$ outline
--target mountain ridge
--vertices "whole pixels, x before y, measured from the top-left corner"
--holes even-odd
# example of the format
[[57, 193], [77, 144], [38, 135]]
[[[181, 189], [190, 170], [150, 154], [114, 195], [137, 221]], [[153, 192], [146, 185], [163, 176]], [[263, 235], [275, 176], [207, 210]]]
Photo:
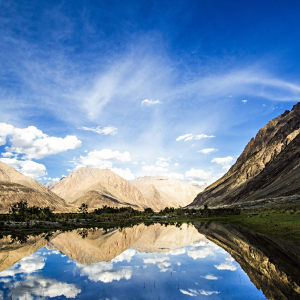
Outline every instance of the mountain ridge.
[[[286, 111], [276, 118], [270, 121], [262, 128], [258, 132], [255, 138], [251, 139], [235, 163], [224, 176], [208, 187], [202, 193], [198, 194], [194, 201], [187, 207], [199, 207], [205, 205], [213, 206], [231, 205], [235, 203], [244, 203], [265, 197], [278, 197], [290, 193], [300, 193], [300, 186], [295, 181], [299, 176], [300, 169], [298, 169], [300, 162], [299, 155], [300, 135], [300, 102], [295, 105], [291, 111]], [[279, 181], [289, 183], [289, 188], [284, 190], [281, 183], [281, 190], [274, 188], [274, 181], [279, 185]], [[288, 167], [288, 165], [293, 166], [294, 170]]]

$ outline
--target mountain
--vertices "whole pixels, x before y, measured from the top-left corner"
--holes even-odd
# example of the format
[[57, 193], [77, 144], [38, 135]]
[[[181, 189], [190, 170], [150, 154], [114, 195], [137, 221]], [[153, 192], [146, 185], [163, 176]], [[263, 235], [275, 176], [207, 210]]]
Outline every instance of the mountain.
[[105, 205], [115, 207], [130, 206], [136, 209], [142, 209], [148, 207], [148, 201], [136, 187], [115, 173], [108, 169], [100, 169], [88, 167], [83, 167], [78, 170], [69, 174], [69, 175], [50, 187], [51, 190], [59, 196], [66, 200], [66, 202], [79, 207], [83, 203], [88, 204], [89, 208], [100, 208]]
[[0, 213], [7, 213], [11, 204], [18, 202], [22, 200], [27, 201], [30, 206], [35, 205], [40, 207], [44, 207], [48, 206], [56, 212], [61, 212], [65, 211], [69, 209], [64, 200], [62, 199], [54, 193], [50, 191], [44, 186], [33, 179], [24, 175], [17, 171], [13, 168], [7, 165], [0, 161]]
[[166, 207], [176, 207], [185, 206], [191, 203], [198, 193], [204, 190], [197, 186], [178, 180], [169, 178], [165, 176], [147, 176], [143, 177], [140, 177], [130, 182], [139, 189], [145, 198], [149, 199], [149, 203], [148, 206], [154, 208], [158, 210], [164, 209]]
[[270, 121], [266, 126], [259, 130], [255, 138], [252, 138], [236, 162], [224, 176], [208, 187], [196, 197], [189, 207], [200, 207], [206, 204], [209, 206], [219, 206], [228, 205], [240, 207], [251, 206], [256, 205], [257, 201], [263, 199], [263, 202], [274, 201], [274, 198], [291, 196], [300, 194], [300, 107], [300, 102], [289, 111]]

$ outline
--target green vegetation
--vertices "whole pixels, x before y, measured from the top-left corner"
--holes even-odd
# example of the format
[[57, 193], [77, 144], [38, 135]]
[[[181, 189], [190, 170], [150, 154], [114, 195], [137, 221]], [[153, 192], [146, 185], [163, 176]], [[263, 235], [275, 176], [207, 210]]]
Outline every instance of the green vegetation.
[[27, 203], [22, 201], [12, 205], [9, 214], [4, 214], [0, 215], [0, 236], [12, 234], [17, 236], [21, 233], [25, 235], [34, 233], [38, 234], [55, 230], [72, 230], [75, 228], [92, 228], [94, 227], [106, 229], [120, 227], [120, 228], [129, 227], [142, 223], [149, 225], [156, 223], [180, 226], [183, 222], [206, 221], [212, 221], [223, 222], [245, 227], [254, 231], [273, 236], [295, 241], [300, 241], [300, 204], [244, 210], [234, 209], [209, 209], [207, 206], [200, 210], [177, 208], [166, 208], [156, 214], [151, 208], [147, 208], [143, 211], [137, 211], [130, 207], [115, 208], [106, 206], [96, 209], [92, 212], [88, 212], [88, 206], [84, 204], [78, 209], [79, 213], [60, 213], [54, 214], [49, 208], [29, 207]]

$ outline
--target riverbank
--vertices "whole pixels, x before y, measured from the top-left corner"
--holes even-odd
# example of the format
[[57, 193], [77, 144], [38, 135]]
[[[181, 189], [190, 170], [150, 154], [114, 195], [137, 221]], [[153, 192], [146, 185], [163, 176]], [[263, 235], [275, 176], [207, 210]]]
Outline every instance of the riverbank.
[[[159, 223], [166, 226], [173, 225], [180, 227], [182, 223], [207, 222], [219, 222], [232, 224], [243, 227], [256, 232], [287, 240], [300, 242], [300, 205], [287, 205], [289, 206], [273, 207], [259, 209], [243, 210], [240, 214], [208, 217], [209, 213], [203, 214], [201, 218], [198, 213], [184, 213], [174, 215], [173, 213], [165, 214], [145, 213], [137, 215], [123, 216], [122, 219], [116, 219], [108, 215], [97, 218], [93, 217], [89, 214], [88, 215], [80, 214], [80, 218], [75, 218], [74, 215], [60, 215], [64, 219], [57, 219], [60, 221], [41, 221], [33, 220], [26, 222], [2, 222], [0, 229], [0, 236], [10, 235], [21, 241], [28, 235], [33, 235], [45, 233], [46, 235], [58, 230], [63, 231], [68, 231], [80, 228], [102, 228], [106, 230], [113, 228], [131, 227], [143, 223], [148, 226], [155, 223]], [[212, 212], [213, 215], [213, 210], [207, 210]]]

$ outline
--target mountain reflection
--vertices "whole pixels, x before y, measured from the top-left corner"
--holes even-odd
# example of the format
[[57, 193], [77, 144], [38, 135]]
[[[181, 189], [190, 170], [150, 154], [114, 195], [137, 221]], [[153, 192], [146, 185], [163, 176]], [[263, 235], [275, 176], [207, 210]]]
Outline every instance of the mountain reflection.
[[105, 230], [101, 229], [82, 229], [69, 232], [56, 232], [46, 241], [43, 236], [29, 237], [24, 244], [12, 243], [7, 237], [0, 240], [0, 260], [1, 264], [0, 281], [0, 299], [52, 299], [121, 299], [191, 299], [201, 299], [209, 295], [209, 299], [241, 299], [245, 297], [249, 299], [289, 299], [299, 299], [299, 281], [300, 277], [299, 248], [297, 244], [281, 241], [275, 241], [267, 237], [233, 226], [211, 223], [212, 224], [197, 223], [193, 225], [183, 224], [179, 227], [156, 224], [149, 226], [142, 224], [129, 228]]
[[[261, 234], [255, 233], [246, 229], [227, 224], [214, 223], [195, 223], [194, 226], [210, 240], [221, 247], [232, 256], [232, 257], [248, 275], [255, 286], [263, 291], [267, 299], [300, 299], [300, 247], [299, 243], [294, 243], [282, 240], [271, 238]], [[226, 263], [218, 266], [218, 269], [230, 268], [230, 264]]]

